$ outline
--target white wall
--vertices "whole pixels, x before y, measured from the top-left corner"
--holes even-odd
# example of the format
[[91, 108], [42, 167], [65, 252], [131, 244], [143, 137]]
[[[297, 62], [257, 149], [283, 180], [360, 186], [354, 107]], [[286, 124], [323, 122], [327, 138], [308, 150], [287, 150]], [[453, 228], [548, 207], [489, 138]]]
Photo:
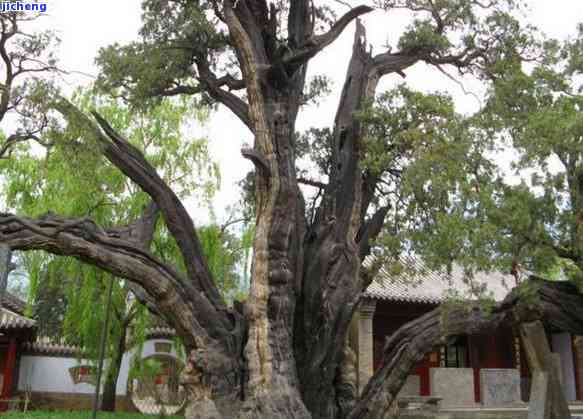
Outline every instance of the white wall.
[[[18, 390], [22, 391], [28, 389], [34, 392], [52, 392], [82, 394], [93, 394], [95, 390], [95, 385], [84, 383], [75, 384], [69, 372], [70, 368], [82, 365], [89, 365], [90, 363], [77, 360], [76, 358], [71, 358], [44, 356], [33, 356], [27, 355], [21, 357], [18, 381]], [[127, 391], [127, 383], [131, 359], [134, 353], [126, 353], [123, 358], [117, 385], [116, 394], [120, 396], [126, 395]], [[155, 347], [156, 342], [173, 343], [170, 340], [158, 339], [149, 341], [143, 345], [142, 358], [156, 354]], [[172, 351], [169, 355], [178, 357], [173, 347]]]
[[563, 388], [567, 401], [571, 401], [576, 400], [576, 392], [574, 371], [574, 367], [571, 336], [569, 333], [552, 334], [552, 342], [553, 352], [560, 353], [563, 382]]
[[68, 369], [81, 364], [74, 358], [62, 358], [42, 356], [21, 356], [18, 384], [18, 390], [24, 390], [28, 389], [34, 392], [55, 392], [81, 394], [94, 393], [95, 386], [90, 384], [84, 383], [75, 384], [72, 379]]

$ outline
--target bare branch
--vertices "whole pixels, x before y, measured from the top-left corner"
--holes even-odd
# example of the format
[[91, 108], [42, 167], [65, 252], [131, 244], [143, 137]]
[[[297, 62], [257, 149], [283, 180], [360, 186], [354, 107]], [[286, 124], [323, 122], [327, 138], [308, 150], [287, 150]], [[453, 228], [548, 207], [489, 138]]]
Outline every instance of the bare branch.
[[47, 148], [52, 146], [52, 143], [44, 140], [37, 135], [37, 131], [33, 133], [18, 133], [12, 134], [6, 138], [6, 140], [0, 146], [0, 159], [5, 158], [9, 155], [15, 145], [19, 143], [25, 142], [31, 140], [36, 142], [42, 146]]
[[298, 177], [297, 179], [298, 183], [314, 187], [321, 189], [325, 189], [328, 185], [322, 182], [307, 178], [303, 177]]
[[303, 44], [311, 35], [313, 30], [313, 23], [311, 20], [310, 0], [292, 0], [290, 3], [290, 9], [288, 17], [288, 38], [293, 42], [292, 47], [296, 47]]
[[149, 249], [155, 232], [157, 222], [160, 215], [160, 211], [154, 201], [151, 201], [144, 209], [143, 213], [140, 218], [139, 218], [132, 223], [126, 226], [109, 229], [107, 231], [108, 235], [116, 237], [135, 243], [135, 245], [146, 250]]
[[[249, 106], [242, 100], [229, 90], [238, 90], [243, 89], [247, 86], [244, 81], [236, 79], [229, 75], [217, 78], [215, 74], [211, 71], [207, 62], [203, 60], [197, 60], [197, 67], [199, 74], [199, 79], [203, 88], [208, 92], [211, 97], [228, 108], [250, 129], [252, 129], [249, 113]], [[224, 86], [228, 87], [229, 91], [222, 88]]]
[[283, 61], [285, 65], [293, 67], [298, 67], [304, 64], [316, 55], [340, 36], [348, 24], [359, 16], [370, 12], [375, 9], [368, 6], [361, 5], [349, 11], [336, 22], [329, 31], [324, 34], [312, 37], [300, 48], [289, 55], [284, 57]]
[[271, 175], [271, 170], [268, 162], [266, 158], [260, 153], [258, 151], [251, 148], [241, 148], [241, 154], [252, 162], [256, 168], [264, 177], [269, 178]]
[[371, 248], [371, 244], [378, 236], [382, 230], [386, 216], [390, 210], [390, 206], [388, 205], [380, 208], [375, 212], [371, 218], [362, 225], [357, 237], [357, 241], [359, 246], [361, 259], [363, 259], [370, 254]]

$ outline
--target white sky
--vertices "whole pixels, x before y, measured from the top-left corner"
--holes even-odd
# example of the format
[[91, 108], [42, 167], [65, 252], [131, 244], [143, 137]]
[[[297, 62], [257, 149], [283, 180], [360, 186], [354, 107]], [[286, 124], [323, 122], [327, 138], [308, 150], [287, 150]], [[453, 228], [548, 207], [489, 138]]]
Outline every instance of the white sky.
[[[123, 44], [135, 39], [140, 26], [141, 0], [102, 0], [98, 2], [71, 0], [47, 0], [49, 16], [43, 17], [44, 25], [56, 30], [62, 41], [59, 51], [60, 67], [66, 70], [73, 70], [91, 74], [98, 73], [93, 61], [99, 49], [116, 42]], [[239, 151], [244, 142], [251, 143], [251, 137], [247, 129], [226, 110], [222, 109], [213, 115], [205, 130], [210, 142], [212, 155], [220, 165], [222, 177], [222, 187], [215, 200], [215, 208], [220, 216], [224, 207], [237, 201], [238, 197], [233, 186], [252, 166], [240, 156]], [[336, 104], [348, 62], [354, 32], [352, 26], [345, 31], [344, 35], [312, 62], [310, 69], [312, 74], [326, 73], [334, 81], [334, 92], [316, 108], [307, 109], [301, 113], [298, 122], [298, 130], [313, 126], [330, 126], [333, 122]], [[531, 10], [528, 14], [527, 20], [539, 27], [550, 37], [563, 38], [575, 33], [576, 23], [583, 22], [583, 0], [529, 0]], [[466, 112], [474, 110], [479, 105], [473, 96], [464, 95], [460, 87], [435, 70], [420, 64], [407, 71], [406, 81], [411, 87], [423, 90], [444, 90], [454, 96], [459, 111]], [[375, 53], [383, 51], [382, 45], [389, 41], [393, 44], [410, 18], [402, 12], [392, 12], [388, 14], [378, 11], [364, 17], [368, 40], [373, 45]], [[77, 75], [64, 77], [63, 84], [71, 89], [81, 84], [89, 83], [91, 79]], [[388, 77], [380, 87], [385, 87], [404, 81], [397, 75]], [[469, 82], [465, 88], [479, 94], [478, 87]], [[196, 224], [204, 222], [197, 214], [193, 214]], [[195, 212], [195, 205], [188, 205]]]

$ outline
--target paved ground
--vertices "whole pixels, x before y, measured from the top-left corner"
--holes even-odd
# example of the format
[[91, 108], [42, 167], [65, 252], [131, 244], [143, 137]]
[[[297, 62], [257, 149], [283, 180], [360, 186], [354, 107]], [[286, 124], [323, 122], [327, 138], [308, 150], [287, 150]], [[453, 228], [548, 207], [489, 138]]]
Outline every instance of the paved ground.
[[[470, 408], [454, 408], [442, 409], [437, 413], [424, 413], [420, 411], [415, 412], [414, 410], [405, 411], [401, 411], [403, 417], [410, 419], [526, 419], [528, 414], [528, 407], [493, 408], [484, 408], [480, 407]], [[570, 407], [573, 414], [571, 419], [583, 419], [583, 405], [574, 405]]]

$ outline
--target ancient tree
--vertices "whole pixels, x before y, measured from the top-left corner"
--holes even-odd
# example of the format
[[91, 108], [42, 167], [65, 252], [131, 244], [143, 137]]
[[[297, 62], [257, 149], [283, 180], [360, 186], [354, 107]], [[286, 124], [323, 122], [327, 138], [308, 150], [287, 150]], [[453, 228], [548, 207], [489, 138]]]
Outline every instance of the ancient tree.
[[[410, 67], [422, 61], [438, 71], [454, 70], [491, 79], [505, 59], [527, 55], [531, 40], [511, 14], [515, 1], [452, 0], [448, 1], [402, 0], [379, 1], [374, 5], [385, 10], [406, 9], [418, 16], [393, 48], [374, 55], [366, 40], [365, 27], [358, 18], [374, 10], [365, 5], [350, 9], [338, 19], [330, 19], [330, 9], [309, 0], [269, 3], [264, 0], [174, 1], [145, 0], [143, 41], [102, 51], [99, 60], [104, 72], [99, 84], [138, 106], [167, 95], [196, 95], [229, 108], [254, 135], [254, 145], [241, 153], [255, 165], [255, 232], [250, 296], [245, 303], [229, 309], [215, 286], [193, 222], [179, 198], [139, 150], [118, 132], [96, 111], [90, 117], [61, 98], [51, 104], [66, 117], [73, 147], [81, 141], [96, 147], [105, 158], [153, 199], [181, 253], [184, 267], [167, 264], [142, 245], [147, 224], [144, 217], [127, 229], [132, 234], [121, 234], [119, 229], [100, 226], [89, 218], [71, 219], [51, 214], [36, 219], [8, 214], [0, 216], [0, 241], [17, 250], [39, 249], [58, 255], [72, 256], [135, 283], [138, 297], [174, 327], [190, 352], [189, 376], [183, 378], [192, 402], [212, 410], [189, 409], [191, 416], [219, 415], [204, 398], [210, 393], [225, 418], [376, 418], [373, 401], [383, 406], [394, 398], [408, 367], [434, 345], [460, 330], [493, 327], [507, 319], [522, 321], [520, 298], [505, 303], [490, 318], [479, 310], [460, 311], [448, 321], [439, 311], [395, 335], [387, 347], [385, 367], [374, 376], [362, 397], [342, 386], [342, 368], [347, 328], [373, 273], [361, 266], [389, 215], [390, 203], [377, 195], [385, 178], [399, 173], [393, 166], [370, 171], [364, 164], [366, 126], [359, 115], [373, 102], [380, 78], [390, 75], [402, 77]], [[329, 141], [329, 157], [325, 163], [327, 176], [320, 180], [298, 179], [295, 123], [301, 106], [306, 100], [307, 64], [350, 26], [355, 26], [352, 54]], [[539, 317], [557, 318], [576, 332], [578, 326], [568, 309], [581, 303], [561, 304], [561, 297], [569, 298], [572, 290], [547, 284], [539, 290], [543, 298], [548, 288], [550, 295], [535, 311]], [[308, 212], [299, 182], [304, 182], [321, 189], [313, 211]]]
[[14, 119], [18, 121], [17, 128], [12, 128], [7, 133], [4, 129], [0, 139], [0, 158], [7, 158], [19, 144], [30, 141], [34, 141], [43, 145], [47, 143], [42, 134], [43, 130], [50, 126], [51, 120], [47, 116], [46, 110], [37, 99], [44, 97], [55, 89], [51, 80], [51, 76], [59, 72], [55, 55], [55, 48], [58, 43], [58, 39], [52, 31], [34, 31], [34, 21], [39, 18], [40, 13], [6, 12], [0, 15], [0, 66], [2, 75], [0, 77], [0, 121]]

